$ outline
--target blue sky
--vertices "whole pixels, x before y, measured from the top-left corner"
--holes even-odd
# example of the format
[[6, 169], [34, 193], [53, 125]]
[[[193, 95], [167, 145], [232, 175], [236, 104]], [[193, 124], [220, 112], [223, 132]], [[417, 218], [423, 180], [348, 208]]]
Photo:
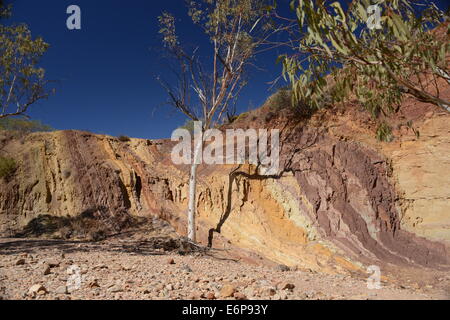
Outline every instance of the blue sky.
[[[113, 135], [125, 135], [142, 138], [159, 138], [170, 137], [172, 131], [185, 122], [185, 117], [166, 104], [167, 98], [164, 91], [155, 79], [157, 75], [165, 75], [168, 71], [168, 63], [161, 58], [161, 39], [158, 33], [157, 17], [165, 10], [173, 13], [176, 17], [181, 37], [188, 42], [197, 43], [203, 47], [208, 45], [198, 28], [190, 23], [182, 0], [153, 1], [145, 0], [42, 0], [38, 1], [22, 0], [13, 0], [13, 22], [24, 22], [28, 24], [34, 36], [42, 36], [51, 46], [40, 64], [46, 69], [47, 78], [60, 81], [56, 86], [56, 94], [34, 106], [28, 114], [34, 119], [38, 119], [56, 129], [77, 129]], [[251, 105], [258, 106], [267, 98], [270, 85], [266, 83], [280, 75], [280, 66], [275, 65], [277, 52], [258, 57], [257, 63], [264, 71], [253, 70], [250, 74], [250, 84], [240, 96], [239, 110], [247, 110]], [[65, 9], [72, 4], [77, 4], [82, 10], [82, 29], [70, 31], [66, 27], [67, 14]]]
[[[28, 24], [34, 36], [42, 36], [51, 46], [41, 64], [46, 70], [48, 79], [60, 81], [56, 86], [56, 94], [34, 106], [28, 114], [34, 119], [38, 119], [56, 129], [77, 129], [112, 135], [125, 135], [142, 138], [163, 138], [170, 137], [172, 131], [185, 122], [185, 117], [166, 104], [167, 96], [155, 79], [159, 75], [163, 76], [168, 73], [168, 63], [161, 58], [161, 39], [158, 33], [157, 17], [164, 11], [172, 12], [176, 16], [181, 38], [190, 43], [194, 43], [204, 48], [208, 45], [198, 28], [191, 24], [182, 0], [153, 1], [149, 0], [32, 0], [13, 0], [13, 15], [12, 22], [24, 22]], [[239, 111], [245, 111], [251, 107], [259, 106], [270, 95], [268, 83], [280, 75], [280, 66], [275, 64], [276, 57], [282, 52], [274, 51], [257, 57], [256, 63], [261, 70], [252, 69], [249, 75], [249, 84], [242, 93], [238, 105]], [[78, 5], [82, 12], [82, 30], [69, 31], [66, 27], [67, 7], [73, 4]], [[287, 7], [288, 0], [280, 0], [279, 4]], [[446, 1], [437, 1], [443, 5]]]

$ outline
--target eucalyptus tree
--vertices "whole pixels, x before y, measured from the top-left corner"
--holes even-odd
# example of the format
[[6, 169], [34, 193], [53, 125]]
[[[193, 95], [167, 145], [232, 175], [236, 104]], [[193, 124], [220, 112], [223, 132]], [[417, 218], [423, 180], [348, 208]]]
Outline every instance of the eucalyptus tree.
[[357, 98], [375, 117], [380, 115], [387, 116], [393, 111], [397, 110], [403, 97], [409, 95], [419, 100], [436, 105], [450, 112], [450, 101], [441, 95], [442, 88], [450, 86], [450, 73], [448, 65], [450, 25], [446, 22], [448, 16], [432, 3], [423, 1], [393, 0], [380, 1], [375, 5], [369, 0], [353, 0], [344, 9], [338, 1], [333, 2], [324, 0], [291, 0], [291, 9], [295, 10], [300, 34], [294, 47], [296, 54], [280, 56], [283, 63], [283, 74], [293, 85], [294, 98], [304, 102], [313, 108], [320, 108], [336, 102]]
[[[177, 63], [176, 81], [170, 82], [159, 77], [158, 79], [168, 95], [169, 103], [191, 120], [202, 122], [201, 133], [223, 122], [224, 118], [234, 105], [239, 94], [246, 83], [245, 72], [257, 53], [270, 47], [268, 39], [279, 30], [273, 23], [271, 14], [275, 8], [271, 1], [263, 0], [200, 0], [187, 2], [187, 9], [192, 22], [201, 29], [205, 42], [209, 44], [207, 48], [201, 48], [197, 45], [192, 45], [190, 51], [187, 46], [182, 44], [177, 33], [174, 15], [164, 12], [159, 18], [160, 30], [165, 48], [170, 55]], [[196, 242], [195, 225], [196, 201], [196, 173], [204, 140], [202, 137], [194, 146], [193, 159], [191, 166], [189, 183], [188, 226], [188, 237], [192, 242]], [[208, 53], [200, 55], [199, 51]]]
[[47, 50], [49, 46], [42, 38], [38, 37], [33, 39], [31, 32], [26, 24], [6, 25], [1, 22], [10, 16], [10, 7], [0, 6], [0, 110], [0, 119], [11, 116], [25, 115], [30, 106], [40, 100], [48, 97], [50, 92], [46, 87], [48, 83], [45, 79], [45, 70], [38, 66], [39, 61]]

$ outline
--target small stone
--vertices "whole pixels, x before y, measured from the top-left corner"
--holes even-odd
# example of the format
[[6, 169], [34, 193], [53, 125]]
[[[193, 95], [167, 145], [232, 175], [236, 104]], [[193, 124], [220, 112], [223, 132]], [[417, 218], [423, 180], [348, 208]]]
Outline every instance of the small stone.
[[113, 286], [108, 289], [109, 292], [114, 293], [122, 292], [123, 290], [120, 286], [116, 285]]
[[44, 268], [43, 274], [45, 275], [49, 275], [51, 273], [51, 269], [49, 265], [45, 265]]
[[291, 283], [287, 282], [282, 282], [281, 284], [280, 282], [279, 289], [282, 290], [287, 290], [292, 291], [295, 287], [295, 285]]
[[132, 266], [127, 265], [123, 265], [125, 266], [122, 266], [122, 270], [124, 271], [128, 271], [132, 270]]
[[167, 263], [171, 265], [175, 264], [175, 262], [173, 258], [169, 258], [167, 261]]
[[206, 295], [206, 299], [211, 300], [215, 300], [216, 298], [214, 293], [212, 292], [208, 292]]
[[276, 268], [277, 271], [285, 272], [290, 271], [290, 268], [288, 266], [280, 264], [280, 266], [279, 264]]
[[281, 300], [281, 298], [279, 294], [276, 294], [272, 296], [272, 299], [275, 300]]
[[167, 284], [165, 288], [170, 291], [174, 290], [174, 288], [172, 284], [168, 284], [168, 286]]
[[56, 294], [67, 294], [68, 292], [67, 287], [65, 286], [59, 286], [55, 291]]
[[178, 290], [182, 288], [182, 284], [180, 283], [176, 283], [173, 285], [173, 289], [176, 290]]
[[232, 297], [235, 292], [236, 292], [236, 288], [234, 286], [230, 285], [224, 285], [220, 291], [220, 296], [223, 298]]
[[192, 270], [188, 265], [184, 265], [182, 268], [183, 271], [190, 273], [192, 272]]
[[47, 265], [51, 268], [54, 268], [59, 266], [60, 264], [60, 262], [56, 260], [53, 259], [51, 260], [46, 261]]
[[276, 290], [273, 288], [266, 288], [264, 291], [265, 294], [269, 296], [274, 296], [276, 294]]
[[169, 296], [169, 291], [165, 289], [161, 292], [160, 291], [160, 296], [162, 292], [162, 296], [166, 298]]
[[255, 295], [255, 290], [253, 289], [254, 288], [248, 287], [244, 289], [244, 293], [247, 297], [251, 297]]
[[198, 296], [196, 294], [192, 293], [187, 297], [189, 301], [190, 300], [197, 300], [198, 298]]
[[101, 287], [100, 286], [98, 283], [98, 281], [99, 280], [95, 279], [93, 280], [88, 283], [88, 287], [91, 288]]
[[26, 262], [25, 259], [18, 259], [15, 264], [16, 266], [25, 265]]
[[156, 286], [155, 289], [155, 290], [159, 292], [163, 290], [164, 289], [164, 285], [162, 284], [160, 284]]
[[196, 291], [191, 294], [192, 295], [194, 300], [198, 300], [202, 298], [203, 296], [204, 295], [200, 292]]
[[48, 293], [47, 289], [42, 285], [40, 284], [35, 284], [28, 290], [28, 294], [32, 296], [36, 296], [34, 295], [38, 294], [42, 295]]
[[234, 294], [234, 298], [237, 300], [247, 300], [247, 299], [246, 295], [240, 292], [235, 292]]

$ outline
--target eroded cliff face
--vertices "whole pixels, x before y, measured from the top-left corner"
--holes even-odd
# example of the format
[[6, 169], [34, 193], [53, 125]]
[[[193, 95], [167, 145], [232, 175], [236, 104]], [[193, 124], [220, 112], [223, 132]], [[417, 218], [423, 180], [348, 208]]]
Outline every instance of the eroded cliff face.
[[[375, 147], [358, 142], [344, 140], [335, 135], [315, 129], [295, 129], [282, 137], [282, 156], [280, 176], [262, 177], [250, 166], [205, 166], [199, 166], [198, 205], [198, 235], [202, 243], [222, 248], [232, 245], [258, 253], [278, 263], [321, 271], [334, 272], [361, 270], [364, 265], [376, 263], [438, 268], [446, 268], [450, 264], [448, 247], [444, 243], [450, 240], [447, 223], [450, 206], [448, 191], [441, 183], [450, 180], [448, 153], [444, 147], [449, 141], [450, 133], [438, 143], [423, 140], [419, 144], [402, 143], [391, 150], [377, 151]], [[186, 234], [186, 220], [188, 168], [173, 165], [170, 159], [171, 142], [133, 139], [129, 142], [121, 142], [116, 138], [75, 131], [30, 134], [20, 140], [10, 138], [6, 133], [1, 133], [2, 150], [17, 159], [18, 167], [14, 176], [2, 182], [0, 189], [0, 230], [17, 229], [39, 215], [75, 216], [87, 211], [106, 210], [113, 215], [125, 211], [138, 216], [159, 216], [171, 222], [181, 234]], [[432, 148], [436, 157], [427, 157], [419, 148]], [[405, 163], [405, 154], [412, 153], [411, 148], [418, 154]]]
[[401, 200], [400, 205], [402, 213], [401, 228], [430, 239], [450, 243], [450, 134], [450, 117], [441, 114], [441, 116], [425, 120], [420, 129], [420, 140], [411, 135], [406, 135], [397, 143], [384, 146], [383, 150], [392, 161], [394, 180]]

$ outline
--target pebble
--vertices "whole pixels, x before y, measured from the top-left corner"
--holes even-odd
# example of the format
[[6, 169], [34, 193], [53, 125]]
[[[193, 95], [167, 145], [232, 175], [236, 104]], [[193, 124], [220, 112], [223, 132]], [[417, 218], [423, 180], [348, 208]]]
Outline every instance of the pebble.
[[25, 265], [26, 261], [25, 259], [18, 259], [15, 263], [16, 266]]
[[295, 287], [295, 285], [291, 283], [287, 282], [283, 282], [281, 283], [280, 283], [278, 287], [279, 287], [280, 290], [288, 290], [292, 291]]
[[240, 292], [235, 292], [234, 294], [234, 298], [237, 300], [247, 300], [247, 299], [246, 295]]
[[280, 266], [279, 264], [276, 268], [277, 272], [278, 271], [286, 272], [291, 270], [290, 269], [288, 266], [280, 264]]
[[43, 285], [39, 284], [36, 284], [29, 288], [28, 293], [29, 295], [34, 296], [37, 294], [42, 295], [48, 293], [48, 291]]
[[220, 291], [220, 295], [223, 299], [224, 298], [232, 297], [235, 292], [236, 292], [236, 288], [234, 286], [230, 285], [224, 285]]
[[116, 285], [113, 286], [108, 289], [109, 292], [114, 293], [122, 292], [123, 290], [120, 286]]
[[49, 275], [51, 273], [51, 269], [49, 265], [44, 265], [44, 269], [43, 274], [45, 275]]
[[[33, 299], [33, 298], [66, 300], [91, 299], [183, 299], [195, 300], [204, 299], [210, 300], [223, 299], [245, 300], [264, 299], [282, 300], [291, 299], [347, 299], [351, 298], [364, 299], [372, 297], [379, 299], [416, 298], [423, 299], [439, 297], [436, 292], [440, 286], [431, 287], [436, 283], [423, 283], [422, 287], [426, 289], [428, 296], [412, 291], [413, 283], [409, 283], [406, 290], [388, 290], [384, 287], [376, 292], [378, 296], [367, 293], [366, 280], [356, 280], [350, 276], [346, 278], [304, 271], [286, 273], [287, 268], [281, 267], [249, 265], [245, 262], [238, 262], [216, 259], [212, 257], [199, 254], [191, 254], [180, 256], [173, 254], [169, 256], [148, 254], [133, 254], [123, 251], [107, 250], [118, 243], [116, 239], [111, 239], [102, 251], [103, 243], [96, 243], [93, 250], [72, 250], [69, 242], [65, 246], [67, 257], [62, 260], [61, 251], [51, 252], [45, 248], [39, 249], [39, 255], [29, 255], [17, 253], [7, 254], [0, 253], [0, 295], [6, 299]], [[67, 281], [74, 278], [75, 273], [66, 273], [66, 268], [72, 265], [79, 265], [81, 273], [88, 272], [82, 278], [82, 287], [71, 293], [72, 288]], [[436, 279], [445, 280], [447, 276], [437, 275]], [[15, 266], [20, 259], [19, 265], [25, 264], [24, 268]], [[43, 274], [51, 274], [43, 278]], [[320, 291], [327, 292], [325, 296]]]
[[216, 298], [214, 293], [212, 292], [208, 292], [205, 297], [207, 298], [205, 299], [211, 300], [215, 300]]
[[65, 286], [59, 286], [55, 291], [56, 294], [67, 294], [68, 292], [67, 287]]
[[99, 280], [95, 279], [93, 280], [88, 283], [88, 287], [91, 288], [96, 288], [101, 286], [98, 283], [98, 281]]
[[265, 295], [272, 296], [274, 296], [276, 294], [276, 290], [273, 288], [266, 288], [264, 291]]
[[167, 284], [165, 288], [170, 291], [174, 290], [174, 286], [172, 284], [168, 284], [168, 286]]
[[182, 270], [189, 273], [193, 272], [191, 268], [187, 265], [184, 265], [182, 268]]

